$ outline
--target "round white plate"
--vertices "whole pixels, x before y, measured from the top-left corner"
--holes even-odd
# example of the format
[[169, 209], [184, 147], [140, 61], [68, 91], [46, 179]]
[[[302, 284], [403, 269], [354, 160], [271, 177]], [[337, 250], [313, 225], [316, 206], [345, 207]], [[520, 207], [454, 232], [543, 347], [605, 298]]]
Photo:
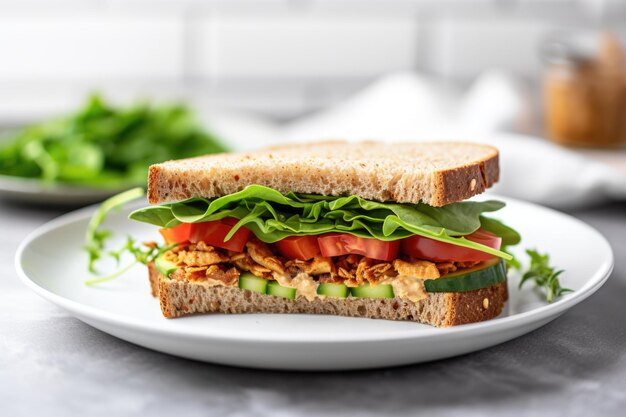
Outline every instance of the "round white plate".
[[128, 187], [117, 189], [96, 188], [84, 186], [60, 184], [48, 184], [38, 179], [16, 177], [12, 176], [0, 175], [0, 197], [10, 200], [23, 203], [43, 204], [76, 207], [99, 202], [124, 190], [132, 187]]
[[[117, 337], [148, 348], [188, 358], [225, 364], [261, 368], [300, 370], [324, 370], [357, 369], [399, 365], [434, 360], [467, 353], [495, 345], [527, 333], [547, 323], [592, 294], [606, 281], [613, 267], [613, 254], [608, 242], [595, 230], [577, 219], [543, 207], [502, 197], [508, 206], [497, 215], [521, 232], [523, 241], [516, 253], [521, 255], [524, 247], [537, 248], [550, 254], [553, 264], [566, 270], [562, 277], [562, 285], [576, 290], [549, 305], [529, 286], [521, 291], [516, 288], [519, 276], [511, 273], [509, 281], [510, 299], [501, 317], [485, 322], [448, 328], [436, 328], [415, 323], [315, 315], [202, 315], [166, 320], [161, 314], [157, 300], [150, 296], [146, 269], [141, 264], [116, 281], [90, 287], [83, 284], [83, 280], [90, 277], [86, 270], [86, 256], [82, 249], [84, 232], [89, 217], [94, 209], [89, 207], [61, 217], [37, 229], [20, 246], [16, 255], [16, 266], [21, 279], [36, 292], [86, 323]], [[156, 227], [126, 220], [127, 210], [111, 215], [105, 225], [119, 234], [115, 243], [122, 243], [126, 233], [141, 241], [158, 239]]]

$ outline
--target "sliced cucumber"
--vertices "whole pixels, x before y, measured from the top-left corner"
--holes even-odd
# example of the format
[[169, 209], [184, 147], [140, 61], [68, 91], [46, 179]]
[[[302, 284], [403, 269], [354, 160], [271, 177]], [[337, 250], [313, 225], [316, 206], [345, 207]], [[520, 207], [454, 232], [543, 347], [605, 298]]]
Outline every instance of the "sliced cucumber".
[[276, 281], [268, 281], [267, 288], [267, 294], [281, 297], [290, 299], [294, 299], [296, 295], [296, 289], [288, 287], [282, 286]]
[[507, 279], [505, 262], [497, 257], [496, 259], [485, 262], [473, 268], [466, 269], [447, 275], [442, 278], [425, 280], [424, 285], [427, 292], [466, 292], [488, 287], [505, 281]]
[[266, 294], [268, 285], [268, 280], [254, 275], [250, 273], [242, 273], [239, 277], [239, 288], [245, 289], [262, 294]]
[[154, 260], [154, 264], [158, 271], [163, 275], [167, 277], [169, 277], [171, 273], [172, 273], [178, 269], [178, 267], [172, 262], [165, 260], [163, 256], [159, 256]]
[[345, 298], [349, 295], [349, 290], [347, 286], [343, 284], [339, 283], [322, 283], [318, 285], [317, 294], [333, 297], [341, 298]]
[[371, 287], [369, 283], [360, 285], [359, 287], [354, 287], [350, 288], [351, 294], [356, 297], [365, 298], [393, 298], [394, 296], [392, 285], [386, 284], [381, 284], [374, 286], [372, 286]]

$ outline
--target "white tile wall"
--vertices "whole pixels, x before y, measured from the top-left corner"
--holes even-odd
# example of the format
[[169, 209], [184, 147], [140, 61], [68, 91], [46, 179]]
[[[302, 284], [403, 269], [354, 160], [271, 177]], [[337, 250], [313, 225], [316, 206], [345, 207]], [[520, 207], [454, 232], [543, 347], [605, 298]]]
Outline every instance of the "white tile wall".
[[251, 15], [242, 16], [229, 14], [212, 16], [195, 22], [194, 66], [190, 69], [194, 75], [200, 77], [206, 76], [218, 78], [333, 78], [368, 77], [394, 70], [413, 68], [417, 45], [417, 26], [414, 18], [401, 16], [381, 19], [371, 16], [360, 17], [324, 15], [312, 16], [301, 14], [284, 14], [259, 17]]
[[488, 68], [499, 67], [531, 78], [539, 75], [538, 43], [547, 32], [565, 25], [594, 26], [599, 10], [610, 10], [610, 22], [614, 27], [626, 28], [626, 7], [617, 7], [622, 0], [606, 0], [607, 7], [590, 7], [585, 0], [0, 0], [0, 121], [55, 112], [80, 101], [86, 91], [99, 88], [121, 99], [137, 96], [182, 97], [202, 106], [240, 108], [286, 118], [335, 102], [381, 75], [394, 70], [413, 69], [451, 80], [468, 81]]
[[311, 104], [307, 99], [303, 83], [295, 83], [270, 82], [254, 80], [255, 81], [240, 81], [233, 83], [216, 83], [202, 84], [189, 95], [193, 105], [209, 112], [215, 109], [221, 109], [254, 113], [264, 116], [277, 116], [281, 118], [293, 118], [310, 110]]
[[183, 21], [175, 16], [144, 17], [140, 15], [82, 13], [69, 16], [60, 15], [37, 16], [0, 14], [0, 79], [88, 79], [111, 78], [174, 78], [183, 76]]
[[452, 78], [471, 79], [479, 74], [487, 68], [501, 68], [520, 75], [536, 76], [541, 70], [540, 48], [542, 41], [555, 25], [550, 25], [533, 20], [502, 16], [496, 19], [474, 19], [444, 18], [432, 26], [428, 38], [432, 40], [429, 50], [428, 60], [425, 64], [429, 70], [444, 77]]

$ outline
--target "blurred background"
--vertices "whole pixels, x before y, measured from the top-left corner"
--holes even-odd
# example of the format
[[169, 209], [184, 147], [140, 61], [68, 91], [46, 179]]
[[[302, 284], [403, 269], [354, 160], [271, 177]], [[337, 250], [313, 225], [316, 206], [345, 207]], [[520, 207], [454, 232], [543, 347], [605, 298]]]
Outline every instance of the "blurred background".
[[[626, 38], [626, 1], [613, 0], [185, 0], [1, 0], [0, 5], [0, 128], [7, 138], [23, 126], [83, 109], [89, 94], [97, 90], [111, 106], [128, 106], [141, 100], [157, 103], [181, 102], [195, 112], [202, 127], [227, 149], [248, 149], [275, 142], [336, 137], [391, 140], [455, 138], [493, 143], [503, 148], [503, 132], [532, 135], [526, 142], [509, 138], [514, 147], [503, 155], [508, 165], [529, 145], [551, 138], [559, 147], [537, 148], [548, 167], [561, 162], [579, 174], [583, 165], [589, 183], [580, 196], [620, 197], [626, 194], [626, 165], [624, 155], [626, 94], [623, 45]], [[544, 200], [558, 188], [565, 197], [572, 191], [560, 183], [534, 194], [517, 196], [558, 206], [561, 200]], [[590, 160], [601, 162], [588, 172]], [[527, 171], [526, 164], [512, 170]], [[562, 145], [574, 147], [561, 153]]]
[[502, 69], [526, 82], [540, 82], [543, 73], [540, 52], [541, 42], [557, 30], [612, 29], [623, 39], [626, 35], [626, 2], [618, 0], [230, 0], [2, 0], [0, 4], [0, 92], [0, 118], [4, 124], [18, 123], [75, 108], [93, 88], [103, 90], [114, 100], [124, 101], [141, 96], [160, 98], [184, 98], [199, 108], [235, 108], [286, 120], [325, 107], [350, 95], [382, 75], [399, 70], [412, 70], [435, 77], [446, 83], [469, 83], [489, 69]]

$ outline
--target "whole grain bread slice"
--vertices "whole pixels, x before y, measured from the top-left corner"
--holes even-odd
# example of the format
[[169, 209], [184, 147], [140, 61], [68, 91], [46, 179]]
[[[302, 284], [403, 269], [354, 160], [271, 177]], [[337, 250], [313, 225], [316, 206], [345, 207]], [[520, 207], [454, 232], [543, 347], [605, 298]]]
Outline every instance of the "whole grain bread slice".
[[378, 142], [355, 142], [330, 141], [326, 142], [271, 147], [254, 152], [218, 154], [161, 163], [150, 167], [148, 183], [148, 199], [151, 204], [177, 201], [193, 197], [215, 198], [239, 191], [251, 184], [265, 185], [284, 193], [290, 192], [311, 193], [334, 196], [343, 195], [356, 195], [366, 199], [407, 203], [423, 202], [433, 206], [441, 206], [466, 199], [480, 193], [497, 182], [499, 175], [498, 152], [496, 148], [486, 145], [456, 142], [410, 143], [387, 144]]
[[500, 284], [474, 291], [458, 293], [431, 293], [429, 297], [416, 303], [400, 298], [387, 299], [349, 298], [344, 299], [336, 298], [316, 299], [310, 302], [301, 296], [293, 300], [280, 297], [261, 294], [231, 286], [209, 286], [200, 282], [182, 281], [168, 278], [159, 273], [151, 262], [148, 266], [152, 295], [159, 298], [163, 315], [168, 318], [173, 318], [191, 314], [208, 313], [302, 313], [335, 315], [393, 320], [409, 320], [441, 327], [445, 327], [482, 321], [494, 318], [501, 313], [508, 294], [506, 281]]

